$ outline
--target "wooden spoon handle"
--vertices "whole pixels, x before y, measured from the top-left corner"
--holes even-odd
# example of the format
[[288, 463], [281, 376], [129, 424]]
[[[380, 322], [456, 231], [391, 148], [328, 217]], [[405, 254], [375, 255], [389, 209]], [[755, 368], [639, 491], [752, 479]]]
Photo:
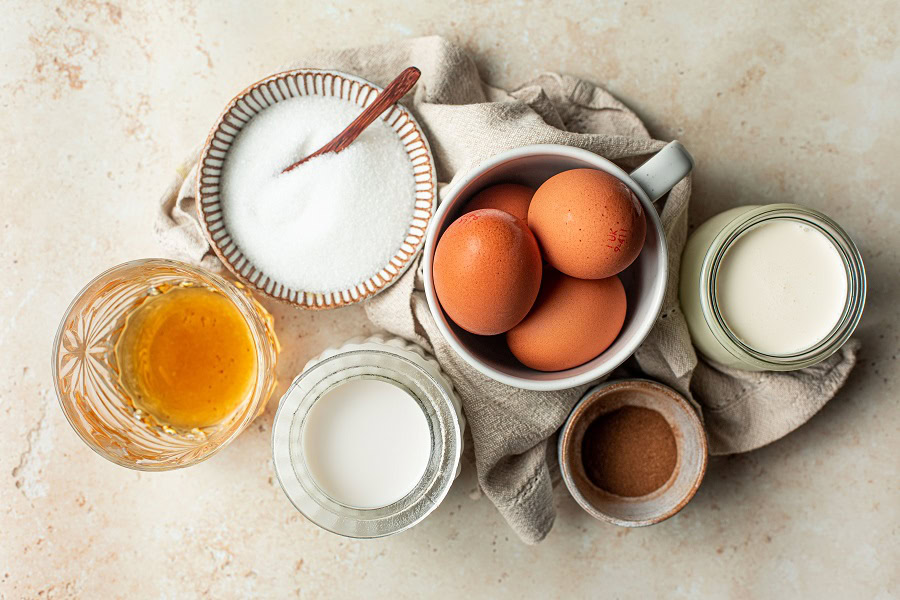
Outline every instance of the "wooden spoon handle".
[[377, 97], [373, 103], [363, 110], [361, 114], [333, 139], [315, 152], [284, 169], [281, 173], [286, 173], [312, 158], [328, 152], [339, 152], [347, 147], [375, 120], [390, 107], [398, 101], [412, 88], [419, 78], [421, 73], [417, 67], [408, 67], [389, 84], [384, 89]]

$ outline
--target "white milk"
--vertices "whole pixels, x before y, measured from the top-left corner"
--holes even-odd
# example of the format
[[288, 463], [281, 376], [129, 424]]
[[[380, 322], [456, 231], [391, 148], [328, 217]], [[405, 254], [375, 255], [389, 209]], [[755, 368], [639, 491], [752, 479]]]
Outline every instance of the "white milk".
[[819, 230], [794, 220], [772, 220], [750, 229], [733, 242], [722, 259], [716, 281], [716, 295], [720, 310], [729, 328], [746, 344], [756, 350], [771, 355], [786, 355], [806, 350], [826, 338], [840, 319], [846, 303], [848, 289], [847, 276], [842, 258], [833, 243]]
[[301, 434], [304, 453], [310, 473], [322, 491], [339, 503], [356, 508], [378, 508], [394, 503], [413, 489], [422, 477], [430, 459], [432, 444], [430, 428], [424, 412], [417, 401], [402, 388], [379, 379], [362, 378], [346, 382], [324, 394], [311, 408], [305, 420]]

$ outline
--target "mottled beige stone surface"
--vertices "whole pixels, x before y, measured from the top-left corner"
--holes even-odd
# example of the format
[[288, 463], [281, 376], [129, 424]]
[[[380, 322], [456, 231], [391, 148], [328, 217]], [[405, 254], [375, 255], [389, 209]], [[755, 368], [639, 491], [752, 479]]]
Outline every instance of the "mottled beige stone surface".
[[[900, 337], [900, 167], [900, 9], [895, 1], [861, 3], [804, 1], [738, 3], [630, 1], [626, 4], [575, 2], [390, 2], [224, 2], [109, 3], [83, 0], [52, 4], [6, 0], [0, 8], [0, 180], [3, 184], [0, 266], [0, 598], [111, 598], [443, 596], [539, 597], [892, 598], [900, 594], [898, 344]], [[466, 470], [443, 505], [419, 527], [392, 539], [362, 542], [337, 538], [307, 523], [286, 501], [275, 480], [268, 446], [275, 403], [237, 442], [203, 465], [181, 472], [142, 474], [115, 467], [93, 454], [68, 427], [56, 403], [49, 371], [50, 346], [57, 322], [72, 296], [95, 274], [121, 261], [161, 254], [150, 227], [156, 201], [177, 163], [203, 138], [222, 106], [242, 87], [317, 47], [379, 42], [427, 33], [442, 34], [469, 47], [489, 82], [513, 86], [544, 70], [564, 71], [604, 83], [644, 117], [656, 138], [680, 138], [697, 157], [693, 223], [734, 204], [796, 201], [823, 210], [841, 222], [859, 242], [870, 275], [869, 303], [858, 334], [864, 343], [860, 364], [845, 390], [806, 426], [780, 442], [745, 456], [714, 460], [695, 500], [680, 515], [655, 527], [628, 531], [592, 521], [559, 489], [557, 526], [542, 545], [528, 548], [517, 541], [486, 499], [479, 497], [471, 470]], [[311, 315], [277, 308], [277, 318], [299, 320], [307, 333], [280, 364], [282, 387], [307, 359], [333, 342], [369, 329], [360, 308]]]

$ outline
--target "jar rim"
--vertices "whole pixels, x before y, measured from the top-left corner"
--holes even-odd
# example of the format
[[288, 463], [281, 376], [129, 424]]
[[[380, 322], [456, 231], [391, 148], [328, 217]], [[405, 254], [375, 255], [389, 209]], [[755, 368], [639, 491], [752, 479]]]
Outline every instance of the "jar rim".
[[[743, 362], [764, 370], [792, 370], [804, 368], [820, 362], [835, 352], [849, 339], [859, 322], [864, 308], [866, 293], [866, 275], [861, 255], [855, 243], [841, 226], [821, 212], [796, 204], [781, 203], [766, 205], [751, 209], [727, 223], [715, 237], [704, 255], [700, 275], [700, 306], [705, 320], [716, 340], [730, 353]], [[752, 228], [767, 222], [786, 220], [796, 221], [815, 228], [833, 244], [842, 260], [847, 278], [847, 295], [842, 315], [828, 335], [813, 346], [791, 354], [779, 355], [766, 353], [752, 347], [739, 338], [728, 325], [719, 307], [717, 295], [717, 275], [725, 254], [740, 237]]]

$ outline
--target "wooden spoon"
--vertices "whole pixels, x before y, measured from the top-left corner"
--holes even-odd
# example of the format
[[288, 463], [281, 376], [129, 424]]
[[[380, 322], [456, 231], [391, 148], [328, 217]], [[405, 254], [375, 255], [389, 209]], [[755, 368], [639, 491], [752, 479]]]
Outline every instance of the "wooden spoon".
[[384, 112], [402, 98], [413, 86], [419, 78], [421, 73], [417, 67], [408, 67], [389, 84], [377, 97], [375, 101], [363, 110], [361, 114], [333, 139], [318, 150], [284, 169], [281, 173], [287, 173], [312, 158], [330, 152], [340, 152], [346, 148], [373, 122]]

